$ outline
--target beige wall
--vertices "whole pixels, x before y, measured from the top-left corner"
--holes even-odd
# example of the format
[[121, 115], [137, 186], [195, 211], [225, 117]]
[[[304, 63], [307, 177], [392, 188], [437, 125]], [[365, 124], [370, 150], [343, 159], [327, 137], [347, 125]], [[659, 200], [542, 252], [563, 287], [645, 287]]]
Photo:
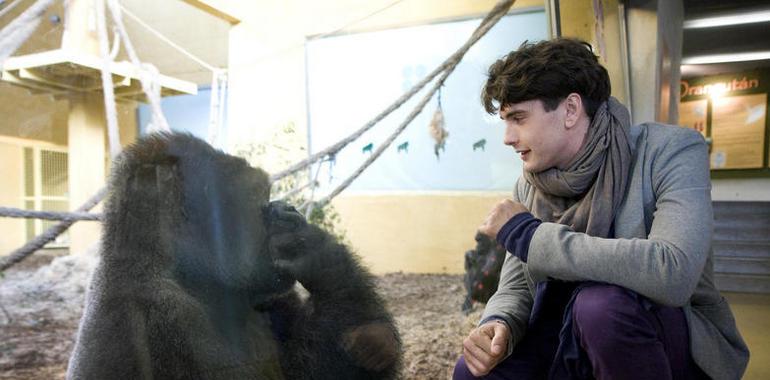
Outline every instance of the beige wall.
[[590, 0], [561, 0], [559, 4], [561, 36], [579, 38], [592, 44], [595, 54], [599, 55], [601, 63], [607, 68], [611, 81], [612, 95], [625, 105], [629, 99], [626, 83], [626, 72], [624, 56], [625, 52], [622, 41], [621, 22], [618, 0], [604, 0], [600, 1], [603, 18], [599, 18], [594, 8], [594, 2]]
[[506, 193], [447, 193], [413, 194], [349, 195], [342, 195], [334, 200], [333, 205], [342, 219], [341, 226], [353, 247], [362, 258], [365, 264], [378, 273], [383, 273], [399, 271], [425, 273], [463, 273], [464, 252], [475, 247], [475, 231], [492, 207], [502, 198], [510, 196]]
[[[18, 145], [6, 142], [0, 139], [0, 173], [3, 179], [0, 188], [0, 206], [20, 208], [24, 205], [22, 203], [23, 187], [23, 160], [22, 147]], [[24, 244], [24, 223], [23, 219], [0, 218], [0, 230], [2, 234], [0, 238], [0, 256], [4, 255]]]

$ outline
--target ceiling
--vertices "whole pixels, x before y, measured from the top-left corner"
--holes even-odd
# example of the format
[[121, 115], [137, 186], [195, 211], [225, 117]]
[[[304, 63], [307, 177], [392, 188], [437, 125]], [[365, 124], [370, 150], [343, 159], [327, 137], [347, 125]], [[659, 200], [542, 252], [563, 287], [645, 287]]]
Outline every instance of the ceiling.
[[[119, 0], [122, 6], [142, 21], [179, 46], [209, 65], [216, 67], [226, 67], [228, 55], [228, 34], [231, 26], [229, 22], [211, 15], [181, 0]], [[153, 63], [162, 74], [193, 82], [202, 86], [210, 85], [212, 78], [212, 72], [176, 50], [130, 17], [124, 13], [124, 24], [141, 61]], [[31, 38], [17, 51], [16, 55], [35, 53], [58, 48], [60, 46], [63, 27], [63, 1], [57, 1], [47, 12], [41, 24]], [[4, 27], [36, 0], [23, 0], [0, 19], [0, 28]], [[0, 0], [0, 11], [11, 5], [13, 0]], [[117, 60], [127, 60], [126, 50], [122, 47]]]
[[[765, 22], [704, 28], [684, 28], [683, 33], [683, 61], [693, 57], [716, 54], [731, 54], [757, 52], [763, 51], [770, 52], [770, 22]], [[747, 12], [770, 11], [770, 1], [748, 0], [684, 0], [685, 22], [692, 20], [708, 17], [745, 14]], [[770, 59], [750, 61], [693, 65], [683, 65], [682, 74], [684, 78], [725, 73], [744, 71], [760, 68], [770, 68]]]
[[[217, 67], [226, 67], [228, 55], [228, 33], [231, 26], [227, 21], [213, 16], [181, 0], [120, 0], [121, 5], [172, 41], [210, 65]], [[770, 21], [769, 22], [697, 29], [683, 29], [683, 59], [704, 55], [760, 51], [770, 51]], [[211, 81], [211, 72], [174, 49], [125, 14], [124, 21], [141, 60], [155, 64], [162, 74], [193, 82], [202, 86], [208, 86]], [[734, 14], [747, 11], [770, 10], [770, 0], [684, 0], [685, 21], [706, 17]], [[43, 22], [33, 37], [16, 54], [24, 54], [58, 48], [61, 40], [62, 23], [54, 21], [63, 14], [63, 1], [58, 1], [48, 12]], [[685, 65], [682, 69], [683, 78], [770, 67], [770, 59], [766, 60], [698, 65]], [[0, 19], [0, 27], [7, 25], [12, 19], [34, 2], [34, 0], [22, 0], [18, 6]], [[0, 0], [0, 10], [11, 4], [12, 0]], [[123, 49], [117, 59], [127, 59]]]

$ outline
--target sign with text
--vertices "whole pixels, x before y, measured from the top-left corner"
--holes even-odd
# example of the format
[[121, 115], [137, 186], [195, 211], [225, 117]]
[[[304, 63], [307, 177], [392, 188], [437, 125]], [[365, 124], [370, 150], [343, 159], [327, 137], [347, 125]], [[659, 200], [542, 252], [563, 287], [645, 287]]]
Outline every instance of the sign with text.
[[706, 98], [701, 100], [695, 100], [681, 103], [679, 111], [679, 125], [697, 130], [699, 132], [705, 137], [706, 133], [708, 101]]
[[712, 137], [714, 141], [711, 156], [711, 169], [746, 169], [761, 168], [763, 164], [767, 94], [750, 95], [723, 97], [714, 99], [712, 105]]
[[767, 113], [770, 88], [770, 71], [763, 70], [748, 71], [682, 80], [680, 88], [679, 122], [681, 126], [698, 130], [710, 143], [710, 165], [712, 172], [717, 178], [762, 177], [770, 177], [770, 140]]

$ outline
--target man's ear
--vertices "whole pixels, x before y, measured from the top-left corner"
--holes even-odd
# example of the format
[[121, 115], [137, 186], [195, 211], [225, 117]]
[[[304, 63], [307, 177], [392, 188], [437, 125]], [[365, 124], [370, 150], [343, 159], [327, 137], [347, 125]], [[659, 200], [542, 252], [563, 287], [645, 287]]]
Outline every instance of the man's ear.
[[582, 99], [580, 95], [576, 93], [570, 93], [563, 102], [564, 102], [566, 114], [565, 121], [565, 128], [570, 129], [577, 125], [580, 119], [580, 115], [584, 112], [583, 107]]

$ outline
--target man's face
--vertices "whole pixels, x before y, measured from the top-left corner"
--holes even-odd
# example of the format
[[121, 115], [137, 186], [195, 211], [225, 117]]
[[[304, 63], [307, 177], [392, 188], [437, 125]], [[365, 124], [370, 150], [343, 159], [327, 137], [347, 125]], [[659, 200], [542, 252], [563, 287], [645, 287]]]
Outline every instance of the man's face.
[[500, 110], [499, 115], [504, 121], [506, 126], [504, 140], [505, 144], [514, 148], [524, 163], [524, 170], [529, 172], [536, 173], [555, 167], [563, 169], [571, 161], [572, 153], [568, 148], [569, 136], [565, 127], [566, 108], [563, 101], [555, 110], [546, 112], [541, 100], [532, 100], [503, 106]]

